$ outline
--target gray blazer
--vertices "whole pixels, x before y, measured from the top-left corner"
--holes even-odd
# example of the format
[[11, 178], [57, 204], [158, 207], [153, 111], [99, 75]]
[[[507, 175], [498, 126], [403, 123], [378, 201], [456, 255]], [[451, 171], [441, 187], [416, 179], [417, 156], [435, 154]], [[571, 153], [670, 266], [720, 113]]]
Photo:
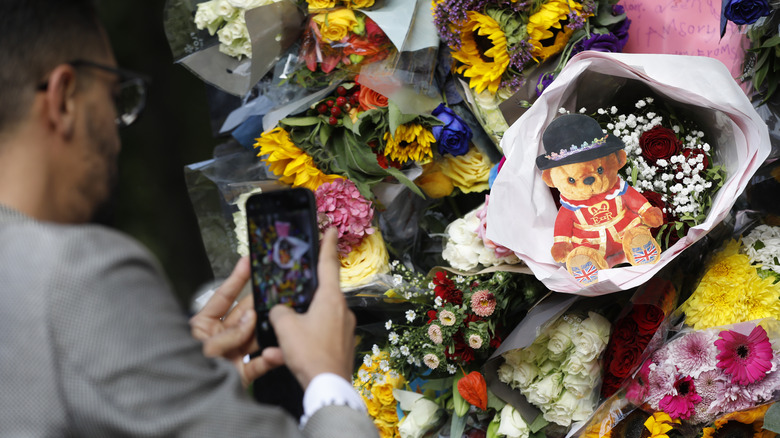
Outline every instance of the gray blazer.
[[370, 437], [378, 434], [369, 417], [345, 406], [330, 406], [319, 410], [301, 431], [295, 419], [279, 408], [257, 404], [243, 391], [237, 372], [228, 361], [207, 359], [201, 353], [201, 344], [191, 337], [186, 319], [156, 261], [138, 243], [115, 231], [95, 225], [64, 226], [35, 221], [0, 205], [0, 437], [118, 437], [122, 436], [285, 437]]

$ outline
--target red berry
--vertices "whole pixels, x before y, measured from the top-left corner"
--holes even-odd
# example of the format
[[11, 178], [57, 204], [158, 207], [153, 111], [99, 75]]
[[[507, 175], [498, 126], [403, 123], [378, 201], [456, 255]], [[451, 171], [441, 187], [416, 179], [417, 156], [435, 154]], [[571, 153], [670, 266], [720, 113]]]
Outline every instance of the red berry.
[[342, 113], [341, 107], [335, 106], [330, 109], [330, 111], [331, 115], [337, 117], [341, 115]]
[[342, 107], [347, 103], [347, 98], [343, 96], [339, 96], [336, 100], [336, 105]]
[[326, 103], [328, 107], [333, 107], [335, 102], [333, 101], [335, 100], [328, 100], [324, 103]]
[[354, 93], [356, 94], [352, 94], [349, 99], [351, 104], [354, 105], [358, 105], [359, 103], [359, 98], [358, 93]]
[[348, 93], [347, 92], [346, 88], [342, 86], [338, 86], [336, 90], [336, 93], [340, 96], [344, 96]]
[[318, 113], [322, 114], [326, 114], [329, 110], [329, 108], [326, 104], [322, 103], [318, 105], [317, 108]]
[[336, 125], [338, 124], [338, 120], [335, 116], [331, 116], [328, 121], [331, 126]]

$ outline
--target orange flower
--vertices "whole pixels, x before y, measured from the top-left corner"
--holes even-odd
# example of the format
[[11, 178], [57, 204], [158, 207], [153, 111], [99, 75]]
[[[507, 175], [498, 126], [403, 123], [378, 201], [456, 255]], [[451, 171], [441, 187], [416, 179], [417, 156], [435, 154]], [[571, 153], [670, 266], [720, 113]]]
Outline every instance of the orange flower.
[[486, 382], [482, 374], [476, 371], [473, 371], [459, 380], [457, 384], [458, 391], [463, 398], [471, 404], [479, 408], [483, 411], [487, 409], [487, 391]]
[[365, 86], [361, 86], [358, 97], [359, 101], [360, 110], [365, 111], [371, 109], [383, 107], [387, 107], [388, 103], [388, 99], [383, 95], [370, 88]]

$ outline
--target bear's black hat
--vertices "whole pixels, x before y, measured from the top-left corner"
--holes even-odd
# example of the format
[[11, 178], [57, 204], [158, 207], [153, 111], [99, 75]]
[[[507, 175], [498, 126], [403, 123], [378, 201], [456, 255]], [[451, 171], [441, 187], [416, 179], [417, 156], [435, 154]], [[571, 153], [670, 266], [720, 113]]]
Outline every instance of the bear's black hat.
[[598, 122], [589, 116], [580, 114], [565, 114], [552, 121], [544, 131], [542, 139], [546, 153], [537, 157], [536, 164], [539, 169], [543, 170], [568, 164], [584, 162], [606, 156], [624, 148], [625, 146], [621, 139], [611, 134], [604, 134]]

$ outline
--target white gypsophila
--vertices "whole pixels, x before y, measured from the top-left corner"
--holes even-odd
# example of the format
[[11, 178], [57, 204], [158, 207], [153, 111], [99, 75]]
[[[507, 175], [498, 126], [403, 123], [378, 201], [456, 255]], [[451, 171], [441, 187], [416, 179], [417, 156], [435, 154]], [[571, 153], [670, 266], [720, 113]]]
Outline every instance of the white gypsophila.
[[437, 296], [434, 300], [434, 307], [437, 308], [442, 306], [443, 304], [443, 299], [441, 296]]
[[396, 332], [392, 332], [388, 335], [388, 339], [391, 344], [391, 345], [395, 345], [398, 343], [399, 339], [399, 337], [397, 333]]
[[371, 367], [373, 363], [371, 355], [366, 354], [363, 358], [363, 362], [366, 367]]
[[450, 374], [454, 374], [457, 372], [457, 368], [453, 365], [451, 364], [447, 364], [446, 368], [448, 373]]
[[405, 314], [406, 320], [409, 322], [413, 322], [416, 317], [416, 313], [412, 310], [407, 310]]
[[385, 329], [387, 330], [391, 330], [392, 326], [393, 325], [392, 320], [388, 320], [385, 324]]
[[380, 352], [380, 347], [376, 344], [375, 343], [372, 347], [372, 353], [374, 356], [378, 356], [379, 355], [381, 351]]
[[403, 277], [399, 274], [394, 274], [392, 277], [392, 282], [393, 286], [397, 287], [401, 285], [403, 282]]
[[752, 230], [748, 235], [743, 237], [742, 241], [747, 255], [752, 263], [761, 263], [763, 269], [768, 269], [780, 274], [780, 266], [777, 261], [780, 260], [780, 227], [774, 227], [767, 225], [759, 225]]
[[359, 380], [363, 383], [367, 383], [370, 379], [370, 374], [364, 369], [359, 369], [357, 375]]
[[391, 348], [390, 353], [390, 357], [392, 358], [396, 358], [400, 356], [400, 350], [397, 348]]
[[400, 347], [400, 353], [404, 356], [409, 356], [410, 352], [410, 351], [408, 347], [404, 345]]

